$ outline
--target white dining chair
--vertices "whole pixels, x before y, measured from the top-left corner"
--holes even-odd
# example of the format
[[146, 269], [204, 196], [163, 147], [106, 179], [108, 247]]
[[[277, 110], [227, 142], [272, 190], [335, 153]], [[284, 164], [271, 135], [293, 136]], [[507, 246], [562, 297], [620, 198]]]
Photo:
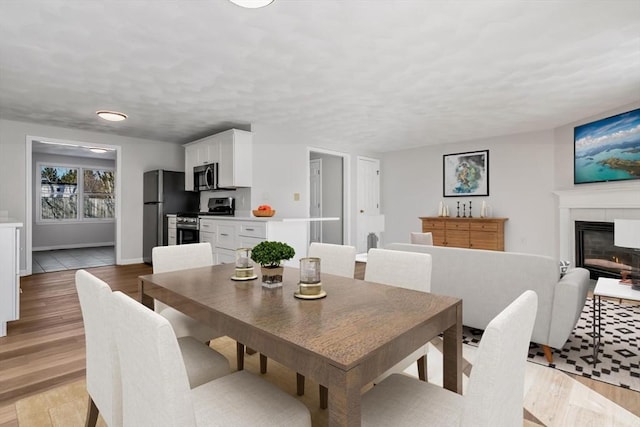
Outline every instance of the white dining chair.
[[[89, 396], [86, 422], [86, 426], [92, 427], [96, 425], [99, 413], [109, 427], [122, 426], [122, 399], [119, 361], [113, 335], [114, 320], [108, 308], [112, 297], [112, 290], [108, 284], [84, 270], [78, 270], [74, 277], [84, 323], [86, 347], [86, 385]], [[209, 381], [231, 373], [228, 360], [222, 355], [191, 337], [181, 337], [179, 341], [179, 349], [184, 360], [190, 387], [194, 387]]]
[[[213, 265], [213, 257], [211, 244], [208, 242], [204, 243], [198, 243], [181, 245], [161, 246], [152, 248], [152, 255], [153, 273], [161, 273], [187, 269], [192, 268], [204, 267]], [[186, 315], [176, 309], [156, 300], [155, 303], [155, 311], [168, 319], [178, 337], [187, 336], [192, 336], [202, 342], [208, 342], [213, 339], [223, 335], [221, 332]]]
[[430, 232], [423, 233], [421, 232], [411, 232], [410, 239], [410, 243], [412, 244], [433, 245], [433, 240], [432, 233]]
[[184, 427], [260, 425], [265, 426], [311, 426], [310, 412], [305, 405], [268, 382], [246, 371], [239, 371], [190, 389], [187, 375], [174, 331], [166, 318], [148, 309], [120, 292], [114, 292], [112, 302], [113, 316], [116, 320], [115, 337], [119, 355], [122, 374], [123, 406], [123, 420], [125, 426]]
[[[191, 244], [153, 247], [152, 252], [153, 273], [160, 273], [176, 271], [193, 268], [205, 267], [214, 265], [212, 248], [209, 242]], [[224, 333], [188, 316], [181, 312], [155, 299], [154, 307], [156, 312], [168, 319], [178, 337], [191, 336], [202, 342], [208, 343], [213, 339], [224, 335]], [[236, 353], [237, 370], [242, 370], [244, 366], [244, 345], [238, 343]]]
[[323, 273], [352, 278], [354, 278], [356, 250], [354, 246], [314, 242], [309, 245], [308, 257], [316, 257], [321, 259], [321, 273]]
[[423, 382], [402, 374], [393, 374], [367, 392], [362, 398], [362, 426], [415, 426], [510, 427], [523, 425], [523, 407], [524, 383], [527, 355], [538, 303], [537, 294], [530, 290], [525, 292], [494, 318], [486, 328], [480, 342], [465, 395], [461, 395], [431, 384]]
[[[369, 282], [374, 282], [424, 292], [430, 292], [431, 284], [432, 258], [429, 254], [372, 248], [369, 250], [364, 279]], [[415, 362], [417, 363], [419, 378], [427, 382], [427, 360], [428, 344], [425, 344], [393, 367], [374, 380], [375, 384], [392, 373], [401, 372]]]

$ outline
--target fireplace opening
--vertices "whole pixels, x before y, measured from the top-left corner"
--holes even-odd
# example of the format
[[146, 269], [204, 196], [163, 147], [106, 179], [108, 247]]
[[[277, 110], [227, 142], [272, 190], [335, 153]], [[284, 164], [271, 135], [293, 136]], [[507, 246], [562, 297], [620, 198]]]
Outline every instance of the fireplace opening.
[[575, 230], [576, 266], [588, 269], [592, 280], [601, 277], [607, 277], [620, 279], [623, 271], [631, 271], [632, 259], [632, 249], [614, 246], [614, 224], [610, 222], [575, 221]]

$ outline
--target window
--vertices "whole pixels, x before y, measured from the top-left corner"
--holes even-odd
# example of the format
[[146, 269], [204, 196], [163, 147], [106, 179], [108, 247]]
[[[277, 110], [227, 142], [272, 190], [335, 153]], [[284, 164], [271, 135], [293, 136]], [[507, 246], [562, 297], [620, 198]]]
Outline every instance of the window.
[[41, 166], [41, 192], [40, 196], [41, 204], [41, 220], [57, 220], [76, 219], [78, 211], [77, 206], [78, 199], [77, 196], [78, 185], [77, 181], [78, 169], [74, 168]]
[[39, 165], [41, 185], [40, 190], [40, 212], [37, 220], [44, 222], [94, 220], [113, 219], [115, 210], [114, 172], [107, 169], [44, 165]]
[[114, 180], [113, 171], [94, 169], [84, 169], [83, 178], [83, 208], [84, 218], [114, 218], [115, 203], [114, 196]]

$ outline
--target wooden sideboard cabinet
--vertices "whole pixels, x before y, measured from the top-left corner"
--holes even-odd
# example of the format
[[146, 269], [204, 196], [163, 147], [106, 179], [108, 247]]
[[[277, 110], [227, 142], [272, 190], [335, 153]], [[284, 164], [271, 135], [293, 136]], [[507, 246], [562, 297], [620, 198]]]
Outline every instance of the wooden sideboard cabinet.
[[446, 217], [419, 217], [422, 223], [422, 232], [431, 232], [433, 237], [433, 244], [437, 246], [443, 246], [465, 248], [504, 251], [504, 224], [509, 218], [468, 218]]

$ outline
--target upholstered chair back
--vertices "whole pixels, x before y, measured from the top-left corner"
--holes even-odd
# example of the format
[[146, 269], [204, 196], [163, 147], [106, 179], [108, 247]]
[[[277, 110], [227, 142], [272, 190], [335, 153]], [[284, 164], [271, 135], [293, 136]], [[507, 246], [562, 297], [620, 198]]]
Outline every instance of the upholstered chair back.
[[411, 232], [410, 241], [411, 245], [412, 244], [433, 245], [433, 240], [432, 233], [430, 232], [423, 233], [421, 232]]
[[[163, 273], [193, 268], [212, 266], [214, 262], [211, 243], [201, 243], [154, 247], [152, 253], [153, 273]], [[190, 336], [203, 343], [208, 343], [213, 339], [223, 335], [220, 331], [209, 325], [200, 322], [186, 315], [178, 310], [155, 299], [154, 309], [169, 321], [177, 337]], [[238, 351], [239, 355], [243, 353]]]
[[161, 273], [175, 271], [184, 269], [195, 268], [213, 265], [213, 254], [211, 245], [208, 241], [204, 243], [198, 243], [182, 245], [160, 246], [152, 248], [153, 273]]
[[535, 291], [527, 290], [492, 320], [483, 333], [476, 356], [465, 395], [462, 426], [510, 426], [523, 425], [524, 382], [528, 349], [536, 316], [538, 299]]
[[112, 332], [112, 319], [108, 309], [112, 291], [108, 284], [84, 270], [77, 270], [75, 277], [75, 281], [84, 323], [86, 347], [86, 385], [88, 393], [108, 426], [115, 427], [122, 425], [122, 401], [119, 363], [114, 338]]
[[123, 404], [123, 416], [124, 426], [149, 426], [160, 427], [179, 426], [184, 427], [196, 425], [193, 406], [190, 397], [190, 387], [188, 377], [179, 346], [172, 328], [167, 319], [154, 312], [121, 292], [114, 292], [112, 299], [112, 315], [115, 320], [115, 339], [119, 352], [122, 376]]
[[428, 254], [413, 252], [408, 252], [371, 248], [368, 253], [365, 274], [365, 280], [373, 282], [426, 292], [430, 292], [431, 282], [431, 273], [432, 267], [431, 256]]
[[352, 278], [354, 277], [356, 248], [352, 246], [313, 242], [309, 248], [308, 257], [316, 257], [321, 259], [321, 273], [323, 273]]

